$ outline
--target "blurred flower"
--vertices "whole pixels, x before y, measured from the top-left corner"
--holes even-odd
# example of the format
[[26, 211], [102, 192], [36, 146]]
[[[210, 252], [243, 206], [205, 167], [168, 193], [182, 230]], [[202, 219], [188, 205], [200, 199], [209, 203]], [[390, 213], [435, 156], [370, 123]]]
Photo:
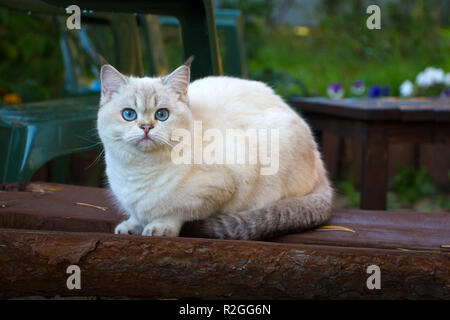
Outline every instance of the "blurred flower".
[[374, 85], [369, 89], [368, 94], [368, 96], [372, 98], [380, 97], [381, 95], [381, 90], [380, 86]]
[[381, 95], [384, 96], [390, 96], [390, 90], [389, 86], [384, 86], [382, 87], [381, 88]]
[[298, 26], [294, 27], [294, 33], [298, 36], [306, 36], [310, 34], [310, 28], [305, 26]]
[[426, 69], [426, 71], [428, 70], [429, 75], [430, 73], [434, 84], [439, 84], [443, 83], [445, 78], [445, 74], [443, 70], [441, 69], [429, 67], [429, 68]]
[[432, 83], [431, 79], [426, 73], [422, 72], [421, 72], [417, 75], [416, 80], [416, 82], [418, 86], [423, 87], [428, 87], [432, 85]]
[[354, 82], [351, 88], [351, 92], [356, 95], [361, 95], [363, 94], [365, 90], [365, 86], [363, 81], [358, 81]]
[[441, 97], [446, 98], [450, 98], [450, 89], [446, 89], [442, 92]]
[[404, 97], [408, 97], [411, 96], [414, 90], [414, 86], [412, 82], [410, 80], [406, 80], [401, 84], [399, 88], [400, 94], [400, 95]]
[[418, 74], [416, 78], [416, 82], [419, 86], [424, 87], [429, 87], [435, 84], [440, 84], [444, 82], [445, 74], [443, 70], [441, 69], [436, 68], [432, 67], [427, 67], [426, 69]]
[[332, 99], [340, 99], [343, 97], [344, 93], [344, 91], [342, 85], [338, 83], [331, 83], [327, 89], [327, 92], [328, 96]]
[[447, 73], [444, 78], [444, 83], [445, 85], [450, 87], [450, 73]]
[[10, 105], [20, 104], [22, 103], [22, 99], [20, 95], [16, 93], [10, 93], [4, 95], [3, 100], [5, 104]]

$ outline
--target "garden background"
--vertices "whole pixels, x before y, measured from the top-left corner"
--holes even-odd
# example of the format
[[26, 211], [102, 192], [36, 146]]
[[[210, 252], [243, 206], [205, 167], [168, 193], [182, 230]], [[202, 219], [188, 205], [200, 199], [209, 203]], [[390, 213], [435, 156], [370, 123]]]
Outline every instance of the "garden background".
[[[398, 96], [402, 93], [400, 88], [408, 79], [414, 86], [414, 91], [408, 95], [442, 96], [449, 92], [450, 84], [445, 83], [445, 76], [450, 75], [450, 1], [440, 0], [396, 0], [376, 1], [354, 0], [341, 1], [325, 0], [297, 1], [293, 0], [224, 0], [215, 2], [216, 8], [233, 8], [242, 10], [244, 22], [244, 41], [249, 78], [265, 81], [285, 98], [293, 95], [304, 96], [328, 96], [330, 85], [339, 85], [344, 97], [389, 95]], [[0, 95], [4, 104], [11, 104], [64, 97], [64, 69], [58, 31], [51, 17], [37, 17], [31, 12], [17, 12], [0, 8]], [[388, 210], [450, 210], [450, 151], [444, 146], [400, 146], [391, 147], [390, 190], [388, 197]], [[347, 207], [357, 207], [359, 200], [358, 160], [355, 154], [358, 147], [347, 141], [342, 147], [342, 169], [336, 178], [337, 204]], [[96, 152], [73, 155], [68, 183], [95, 185], [104, 185], [101, 161]], [[178, 29], [171, 27], [162, 27], [168, 67], [172, 69], [182, 62], [180, 39]], [[381, 30], [367, 30], [366, 25], [366, 9], [369, 4], [378, 4], [381, 9]], [[442, 70], [443, 80], [424, 87], [419, 86], [419, 75], [425, 76], [424, 70], [432, 66], [435, 73]], [[88, 88], [95, 80], [95, 73], [89, 67], [84, 57], [80, 55], [81, 80]], [[35, 180], [44, 180], [50, 175], [51, 165], [36, 173]], [[365, 89], [361, 95], [351, 88], [358, 82], [363, 84]]]

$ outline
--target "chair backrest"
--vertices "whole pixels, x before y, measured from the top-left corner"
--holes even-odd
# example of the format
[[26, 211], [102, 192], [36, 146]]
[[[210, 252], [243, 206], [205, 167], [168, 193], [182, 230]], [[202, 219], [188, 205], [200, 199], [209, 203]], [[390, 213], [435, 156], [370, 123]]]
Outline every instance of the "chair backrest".
[[[135, 15], [129, 14], [96, 14], [88, 19], [84, 19], [80, 30], [66, 30], [64, 17], [59, 17], [61, 44], [65, 68], [65, 86], [66, 90], [69, 95], [77, 95], [100, 90], [99, 73], [99, 67], [100, 63], [98, 53], [103, 56], [123, 73], [138, 76], [143, 76], [143, 71], [141, 45], [139, 36], [139, 32]], [[81, 83], [81, 76], [80, 65], [84, 62], [79, 59], [82, 55], [89, 65], [88, 70], [92, 78], [92, 83], [88, 86]]]
[[146, 63], [145, 62], [144, 74], [151, 76], [159, 76], [167, 74], [168, 70], [168, 64], [165, 47], [160, 24], [158, 17], [155, 15], [146, 14], [148, 15], [138, 14], [138, 19], [139, 25], [142, 32], [143, 45]]
[[[161, 21], [167, 25], [179, 26], [178, 19], [170, 17], [160, 17], [153, 15], [133, 14], [123, 14], [119, 16], [121, 22], [119, 26], [114, 26], [118, 19], [114, 14], [102, 15], [97, 14], [84, 21], [80, 30], [66, 30], [64, 17], [58, 19], [60, 25], [61, 45], [65, 68], [65, 87], [68, 95], [78, 95], [100, 90], [98, 76], [98, 53], [102, 54], [111, 63], [122, 72], [128, 74], [154, 76], [168, 74], [168, 65], [164, 43], [160, 26]], [[236, 10], [229, 10], [230, 12], [219, 11], [219, 17], [218, 22], [224, 32], [227, 62], [227, 75], [246, 77], [246, 68], [240, 66], [244, 61], [241, 54], [242, 40], [240, 36], [238, 20], [240, 13]], [[80, 82], [80, 62], [76, 59], [82, 55], [87, 56], [91, 64], [97, 69], [91, 73], [98, 77], [93, 87], [83, 86]], [[113, 46], [107, 44], [108, 34], [113, 36]], [[126, 38], [123, 33], [131, 35]], [[141, 56], [146, 58], [145, 64]], [[137, 60], [141, 63], [133, 63]], [[124, 23], [125, 18], [128, 22]]]
[[[224, 62], [224, 70], [225, 74], [238, 77], [245, 78], [248, 76], [245, 54], [244, 40], [243, 35], [243, 27], [242, 14], [240, 10], [230, 9], [215, 9], [214, 12], [216, 25], [220, 35], [223, 35], [224, 42], [220, 48], [223, 49], [225, 57]], [[165, 16], [160, 16], [159, 20], [162, 25], [173, 26], [179, 26], [179, 21], [175, 17]]]
[[247, 69], [243, 33], [243, 19], [240, 10], [228, 9], [215, 9], [216, 20], [216, 24], [219, 30], [223, 33], [225, 45], [223, 49], [225, 50], [224, 69], [227, 74], [244, 78], [248, 77]]
[[[78, 69], [73, 67], [76, 63], [73, 50], [82, 50], [91, 55], [91, 62], [98, 66], [97, 55], [91, 52], [95, 52], [104, 55], [109, 54], [108, 60], [121, 71], [128, 74], [153, 76], [167, 74], [168, 66], [164, 43], [161, 31], [160, 24], [168, 26], [179, 26], [179, 21], [173, 17], [137, 14], [139, 15], [122, 14], [118, 17], [113, 14], [106, 14], [100, 15], [96, 14], [85, 22], [82, 29], [78, 31], [70, 31], [61, 27], [61, 43], [66, 72], [66, 90], [72, 94], [81, 94], [94, 90], [99, 90], [100, 85], [98, 79], [93, 88], [82, 87], [79, 83], [79, 76], [75, 74]], [[217, 25], [223, 40], [222, 50], [224, 50], [225, 74], [243, 78], [247, 77], [247, 72], [243, 36], [242, 14], [239, 10], [224, 9], [215, 11]], [[107, 37], [105, 33], [106, 27], [113, 35], [115, 46], [113, 50], [106, 50], [104, 42]], [[78, 40], [78, 45], [69, 46], [67, 42], [75, 35]], [[143, 54], [146, 60], [144, 70]], [[114, 25], [120, 20], [119, 26]], [[140, 32], [143, 38], [138, 37]], [[130, 36], [125, 37], [125, 33]]]

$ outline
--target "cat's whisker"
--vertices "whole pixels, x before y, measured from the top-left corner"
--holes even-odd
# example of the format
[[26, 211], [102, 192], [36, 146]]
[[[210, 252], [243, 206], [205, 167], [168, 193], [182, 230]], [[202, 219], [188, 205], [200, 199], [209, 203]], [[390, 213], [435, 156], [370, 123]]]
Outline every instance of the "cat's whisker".
[[153, 134], [152, 136], [156, 138], [161, 142], [162, 142], [167, 145], [173, 148], [174, 146], [174, 144], [172, 143], [166, 138], [162, 136], [157, 134]]
[[155, 135], [155, 137], [159, 139], [163, 142], [171, 146], [173, 146], [173, 145], [168, 139], [164, 137], [159, 135]]
[[133, 135], [131, 136], [124, 136], [123, 139], [125, 142], [134, 142], [138, 141], [141, 137], [141, 135]]
[[[75, 136], [78, 138], [80, 138], [88, 142], [93, 143], [94, 143], [94, 141], [83, 136], [77, 135]], [[101, 141], [97, 141], [99, 142], [95, 142], [95, 144], [101, 144]]]
[[98, 156], [95, 158], [91, 164], [89, 164], [89, 166], [84, 169], [87, 170], [93, 166], [93, 165], [97, 163], [104, 154], [104, 149], [102, 149]]
[[97, 128], [90, 128], [92, 129], [88, 129], [86, 132], [87, 135], [94, 137], [94, 136], [98, 138], [99, 137], [98, 130]]
[[85, 146], [73, 149], [72, 152], [87, 151], [88, 151], [98, 145], [101, 145], [101, 142], [100, 142], [87, 146]]

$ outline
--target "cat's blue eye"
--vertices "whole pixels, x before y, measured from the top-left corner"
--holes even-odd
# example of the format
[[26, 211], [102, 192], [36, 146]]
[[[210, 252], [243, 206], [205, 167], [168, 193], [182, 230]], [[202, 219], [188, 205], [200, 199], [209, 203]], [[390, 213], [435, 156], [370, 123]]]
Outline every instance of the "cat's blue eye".
[[163, 108], [162, 109], [158, 109], [155, 114], [155, 116], [156, 120], [163, 121], [167, 120], [169, 116], [169, 111], [167, 109]]
[[137, 118], [137, 114], [136, 111], [130, 108], [127, 108], [122, 111], [122, 117], [127, 121], [132, 121], [136, 119]]

